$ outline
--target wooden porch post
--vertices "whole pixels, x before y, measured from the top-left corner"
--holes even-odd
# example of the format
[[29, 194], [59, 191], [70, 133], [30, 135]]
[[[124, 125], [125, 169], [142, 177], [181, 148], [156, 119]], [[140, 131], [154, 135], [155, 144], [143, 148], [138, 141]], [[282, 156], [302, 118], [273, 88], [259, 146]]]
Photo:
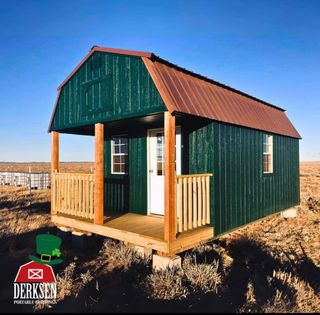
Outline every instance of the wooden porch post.
[[54, 172], [55, 170], [59, 170], [59, 132], [53, 131], [52, 130], [51, 137], [51, 172]]
[[164, 112], [164, 117], [164, 172], [165, 190], [164, 194], [165, 202], [164, 201], [165, 207], [164, 237], [165, 241], [169, 242], [176, 239], [176, 185], [175, 162], [175, 117], [168, 112]]
[[104, 125], [98, 122], [95, 126], [95, 180], [94, 203], [94, 224], [103, 224], [104, 210]]
[[53, 175], [55, 171], [56, 173], [59, 169], [59, 132], [53, 131], [51, 133], [51, 215], [52, 215], [56, 214], [55, 195], [56, 191], [55, 186], [55, 178]]

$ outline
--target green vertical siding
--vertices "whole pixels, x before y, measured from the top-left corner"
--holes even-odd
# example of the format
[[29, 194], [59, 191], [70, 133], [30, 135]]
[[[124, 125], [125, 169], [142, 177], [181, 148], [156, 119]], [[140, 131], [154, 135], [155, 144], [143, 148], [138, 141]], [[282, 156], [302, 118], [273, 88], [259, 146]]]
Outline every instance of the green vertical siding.
[[128, 212], [129, 207], [128, 203], [129, 183], [128, 175], [111, 174], [111, 138], [107, 137], [104, 144], [104, 160], [105, 168], [104, 166], [105, 174], [104, 197], [105, 208], [105, 212], [115, 214], [119, 213], [124, 213]]
[[[212, 140], [214, 139], [214, 132], [213, 123], [208, 125], [199, 127], [198, 125], [194, 128], [187, 127], [183, 127], [182, 132], [182, 141], [183, 145], [182, 152], [182, 174], [189, 174], [214, 173], [214, 144]], [[210, 183], [211, 189], [211, 201], [214, 197], [213, 186], [213, 182], [211, 177]], [[211, 210], [211, 223], [214, 219], [214, 214]]]
[[79, 69], [63, 87], [58, 102], [51, 129], [57, 131], [69, 128], [93, 124], [99, 122], [109, 121], [138, 116], [142, 116], [153, 113], [165, 111], [165, 106], [143, 62], [140, 57], [128, 56], [99, 52], [95, 52]]
[[185, 146], [184, 159], [187, 164], [184, 169], [184, 173], [192, 173], [213, 172], [214, 176], [211, 186], [211, 201], [212, 224], [215, 228], [215, 234], [221, 234], [258, 219], [296, 205], [300, 202], [299, 179], [299, 140], [277, 135], [273, 135], [274, 169], [273, 174], [263, 174], [262, 169], [263, 132], [216, 122], [211, 122], [186, 132], [184, 142], [188, 144]]
[[129, 197], [129, 208], [130, 212], [141, 214], [147, 214], [147, 149], [147, 131], [145, 131], [139, 135], [137, 135], [129, 140], [129, 182], [130, 186]]
[[128, 140], [129, 149], [128, 153], [129, 161], [128, 174], [126, 175], [111, 174], [111, 138], [107, 138], [105, 141], [105, 212], [113, 213], [113, 214], [129, 212], [143, 214], [147, 214], [147, 144], [146, 131], [140, 131], [130, 134]]

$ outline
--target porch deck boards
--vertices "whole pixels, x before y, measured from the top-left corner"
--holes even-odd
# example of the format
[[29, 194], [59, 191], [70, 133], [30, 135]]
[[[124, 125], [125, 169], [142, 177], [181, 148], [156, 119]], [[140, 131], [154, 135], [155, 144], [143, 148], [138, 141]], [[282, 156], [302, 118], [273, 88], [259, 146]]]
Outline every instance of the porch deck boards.
[[164, 219], [160, 217], [142, 215], [129, 213], [116, 217], [112, 217], [108, 218], [104, 221], [104, 225], [109, 227], [133, 233], [148, 236], [160, 240], [164, 240]]
[[93, 223], [93, 220], [67, 215], [52, 215], [52, 222], [59, 226], [67, 226], [77, 230], [94, 233], [141, 246], [150, 248], [165, 253], [178, 253], [189, 249], [207, 241], [215, 236], [213, 227], [207, 226], [202, 227], [178, 234], [177, 239], [169, 244], [164, 241], [164, 219], [160, 217], [135, 214], [131, 213], [116, 216], [104, 217], [104, 221], [103, 225], [97, 225]]

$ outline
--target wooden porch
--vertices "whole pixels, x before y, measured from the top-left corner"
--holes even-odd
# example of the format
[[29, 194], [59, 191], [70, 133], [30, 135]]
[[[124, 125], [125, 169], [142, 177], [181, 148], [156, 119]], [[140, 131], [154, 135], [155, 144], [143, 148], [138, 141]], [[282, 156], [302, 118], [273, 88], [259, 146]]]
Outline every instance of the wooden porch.
[[213, 228], [211, 227], [205, 226], [179, 234], [175, 240], [169, 243], [164, 240], [164, 218], [129, 213], [116, 217], [105, 218], [104, 223], [101, 225], [94, 224], [92, 219], [80, 219], [77, 217], [69, 215], [52, 215], [52, 222], [59, 226], [67, 226], [77, 230], [84, 231], [112, 238], [129, 243], [152, 249], [162, 253], [171, 254], [179, 253], [194, 247], [209, 240], [213, 237]]
[[210, 178], [213, 174], [197, 174], [175, 175], [175, 117], [166, 111], [164, 115], [164, 160], [164, 216], [144, 215], [129, 213], [114, 215], [108, 209], [104, 209], [104, 125], [100, 123], [95, 125], [95, 172], [90, 174], [59, 173], [59, 133], [52, 131], [52, 159], [51, 210], [52, 220], [56, 225], [69, 227], [75, 230], [93, 233], [152, 249], [164, 254], [175, 254], [194, 247], [214, 237], [214, 229], [211, 224], [210, 201]]

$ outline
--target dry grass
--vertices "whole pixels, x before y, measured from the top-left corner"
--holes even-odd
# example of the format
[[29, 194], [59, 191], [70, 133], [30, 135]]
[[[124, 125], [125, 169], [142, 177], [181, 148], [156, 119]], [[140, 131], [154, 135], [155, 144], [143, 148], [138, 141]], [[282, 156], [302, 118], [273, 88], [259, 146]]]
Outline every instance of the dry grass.
[[13, 235], [17, 235], [38, 229], [50, 225], [50, 217], [49, 213], [50, 207], [50, 190], [33, 190], [30, 197], [28, 189], [23, 188], [19, 188], [7, 186], [0, 186], [0, 217], [5, 219], [0, 220], [0, 237]]
[[[94, 254], [83, 253], [82, 257], [66, 266], [58, 275], [59, 304], [72, 311], [78, 306], [77, 311], [92, 309], [80, 308], [82, 302], [88, 307], [87, 300], [81, 300], [87, 289], [93, 283], [99, 283], [99, 291], [92, 287], [89, 295], [98, 294], [95, 305], [99, 305], [100, 309], [92, 308], [93, 311], [161, 311], [172, 311], [172, 304], [165, 303], [177, 303], [175, 311], [188, 311], [191, 307], [196, 311], [255, 312], [320, 312], [320, 208], [320, 163], [301, 163], [301, 205], [297, 207], [298, 217], [285, 220], [278, 214], [254, 223], [192, 250], [185, 254], [183, 262], [183, 269], [175, 269], [158, 272], [152, 272], [150, 261], [142, 258], [131, 248], [125, 247], [123, 243], [107, 239], [103, 242]], [[29, 247], [20, 248], [20, 242], [29, 238], [32, 245], [37, 231], [42, 228], [50, 229], [50, 191], [33, 191], [31, 200], [26, 189], [1, 186], [0, 191], [0, 245], [2, 257], [9, 259], [25, 257], [33, 250]], [[87, 165], [69, 165], [71, 171], [88, 171], [91, 163]], [[67, 262], [77, 255], [71, 245], [63, 254], [68, 256]], [[10, 277], [10, 282], [16, 272], [16, 266]], [[78, 302], [74, 302], [74, 297], [78, 297]]]
[[[293, 299], [295, 303], [291, 305], [291, 310], [287, 306], [286, 309], [287, 311], [300, 312], [313, 312], [316, 305], [319, 311], [320, 301], [320, 296], [316, 294], [312, 287], [307, 283], [291, 273], [283, 271], [273, 271], [273, 281], [280, 281], [282, 284], [291, 289], [294, 294]], [[275, 305], [282, 300], [291, 301], [286, 297], [280, 297], [283, 293], [279, 291], [279, 296], [273, 301]]]
[[[78, 273], [76, 262], [72, 262], [61, 272], [57, 276], [57, 295], [56, 302], [62, 301], [66, 298], [71, 296], [77, 297], [81, 290], [89, 284], [93, 279], [93, 277], [88, 269], [85, 273]], [[50, 304], [42, 303], [38, 303], [40, 304], [35, 304], [34, 309], [35, 311], [39, 311], [47, 308], [51, 308]]]
[[156, 299], [173, 300], [186, 298], [189, 295], [199, 291], [204, 293], [208, 293], [210, 292], [216, 294], [221, 283], [222, 275], [218, 272], [219, 264], [216, 260], [210, 263], [198, 263], [197, 258], [195, 254], [186, 254], [183, 261], [182, 269], [174, 268], [168, 268], [162, 271], [154, 271], [147, 276], [143, 286], [152, 298]]
[[170, 300], [181, 299], [187, 297], [188, 293], [188, 289], [183, 282], [183, 272], [178, 269], [169, 269], [162, 271], [154, 271], [149, 275], [147, 276], [146, 281], [143, 285], [149, 295], [154, 299]]
[[116, 268], [120, 268], [125, 271], [128, 270], [134, 266], [138, 266], [142, 265], [146, 266], [149, 262], [149, 259], [145, 259], [140, 255], [132, 248], [126, 246], [121, 242], [109, 239], [106, 239], [104, 242], [102, 247], [100, 251], [99, 260], [109, 271]]
[[195, 255], [189, 255], [191, 254], [185, 256], [183, 263], [183, 268], [184, 274], [186, 278], [190, 284], [191, 288], [195, 291], [197, 290], [201, 290], [205, 293], [211, 292], [218, 293], [218, 288], [221, 283], [221, 276], [218, 271], [219, 265], [218, 261], [215, 260], [211, 263], [197, 263], [197, 259]]
[[77, 274], [77, 266], [75, 262], [71, 262], [60, 274], [57, 275], [57, 293], [58, 291], [57, 301], [61, 301], [66, 297], [72, 295], [77, 296], [82, 289], [89, 283], [92, 281], [93, 277], [89, 270], [83, 273]]

